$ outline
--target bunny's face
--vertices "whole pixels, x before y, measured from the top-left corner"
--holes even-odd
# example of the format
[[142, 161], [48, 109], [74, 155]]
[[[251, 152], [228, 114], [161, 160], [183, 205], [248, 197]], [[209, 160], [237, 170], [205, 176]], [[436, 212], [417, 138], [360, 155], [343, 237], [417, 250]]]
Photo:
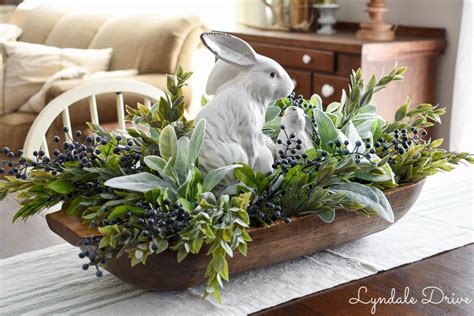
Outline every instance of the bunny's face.
[[208, 94], [213, 94], [222, 86], [226, 83], [232, 80], [237, 80], [245, 86], [247, 91], [256, 99], [262, 102], [266, 102], [288, 96], [294, 88], [294, 84], [286, 71], [275, 61], [267, 57], [257, 54], [249, 44], [242, 40], [234, 36], [225, 33], [213, 32], [202, 33], [201, 38], [205, 46], [220, 59], [216, 64], [209, 78], [206, 89]]
[[294, 90], [294, 84], [286, 71], [275, 61], [267, 57], [259, 55], [257, 58], [257, 63], [253, 66], [249, 68], [245, 79], [248, 83], [247, 86], [249, 91], [256, 96], [261, 96], [267, 99], [266, 101], [279, 99], [287, 96]]

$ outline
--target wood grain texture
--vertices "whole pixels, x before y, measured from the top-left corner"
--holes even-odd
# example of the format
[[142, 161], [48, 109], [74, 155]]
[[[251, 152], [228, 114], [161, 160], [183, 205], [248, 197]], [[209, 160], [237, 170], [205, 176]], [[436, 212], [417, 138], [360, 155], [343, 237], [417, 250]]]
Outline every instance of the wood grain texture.
[[[278, 62], [283, 66], [295, 67], [302, 69], [317, 70], [325, 72], [333, 72], [334, 68], [335, 57], [333, 52], [319, 50], [303, 49], [286, 47], [280, 46], [276, 47], [272, 45], [254, 44], [251, 46], [260, 54], [273, 59]], [[307, 59], [306, 63], [304, 59], [305, 55]]]
[[[266, 227], [258, 228], [250, 228], [248, 231], [253, 240], [248, 245], [248, 255], [245, 257], [236, 252], [233, 258], [229, 258], [229, 271], [231, 275], [257, 268], [279, 263], [307, 255], [378, 232], [390, 226], [388, 222], [376, 216], [366, 217], [342, 210], [337, 212], [336, 219], [332, 224], [326, 224], [315, 215], [294, 218], [290, 224], [279, 222]], [[209, 259], [206, 255], [206, 249], [202, 249], [198, 255], [190, 255], [179, 265], [176, 260], [176, 253], [168, 249], [160, 255], [150, 256], [145, 265], [130, 266], [130, 259], [124, 256], [110, 261], [105, 268], [121, 280], [141, 288], [165, 291], [180, 290], [206, 282], [204, 276]], [[78, 245], [82, 238], [90, 237], [90, 231], [86, 225], [80, 227], [80, 219], [67, 215], [63, 211], [47, 215], [47, 220], [51, 229], [73, 245]], [[423, 180], [418, 182], [409, 184], [390, 190], [385, 193], [392, 206], [396, 222], [407, 213], [417, 198], [424, 184]]]
[[[417, 299], [417, 303], [412, 305], [406, 304], [400, 305], [378, 304], [376, 310], [376, 315], [474, 315], [474, 304], [422, 304], [423, 294], [423, 288], [430, 286], [434, 286], [440, 289], [450, 298], [453, 293], [458, 297], [468, 297], [473, 298], [474, 288], [474, 271], [472, 267], [474, 263], [474, 244], [466, 246], [388, 271], [298, 299], [252, 314], [256, 316], [290, 316], [297, 315], [301, 316], [320, 315], [371, 315], [371, 306], [362, 304], [350, 304], [349, 299], [357, 297], [358, 289], [364, 285], [367, 289], [367, 294], [360, 297], [365, 301], [376, 297], [390, 298], [392, 287], [396, 292], [398, 297], [402, 297], [407, 286], [410, 290], [410, 296]], [[434, 300], [439, 300], [441, 296], [435, 291]]]

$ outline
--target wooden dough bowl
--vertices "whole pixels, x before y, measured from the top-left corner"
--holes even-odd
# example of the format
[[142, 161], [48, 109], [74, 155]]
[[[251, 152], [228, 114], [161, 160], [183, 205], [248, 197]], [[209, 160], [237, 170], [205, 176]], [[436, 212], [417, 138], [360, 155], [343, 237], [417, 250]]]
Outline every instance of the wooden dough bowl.
[[[250, 270], [290, 260], [364, 237], [385, 229], [392, 224], [376, 216], [367, 217], [342, 210], [336, 213], [336, 219], [330, 224], [324, 223], [317, 215], [309, 215], [292, 219], [290, 225], [282, 222], [275, 223], [268, 227], [252, 228], [248, 231], [253, 240], [248, 245], [248, 253], [246, 257], [242, 256], [237, 250], [229, 260], [229, 271], [231, 275]], [[175, 252], [169, 249], [160, 254], [148, 257], [146, 265], [140, 264], [131, 268], [130, 260], [126, 255], [108, 262], [105, 269], [118, 278], [140, 288], [162, 291], [174, 291], [205, 283], [204, 275], [210, 258], [203, 247], [199, 255], [188, 255], [186, 259], [178, 264]], [[62, 211], [46, 215], [50, 229], [74, 246], [80, 246], [83, 238], [99, 235], [97, 231], [89, 229], [78, 217], [68, 215]], [[411, 183], [386, 191], [385, 194], [393, 209], [396, 221], [403, 217], [409, 210], [416, 200], [424, 184], [424, 180]]]

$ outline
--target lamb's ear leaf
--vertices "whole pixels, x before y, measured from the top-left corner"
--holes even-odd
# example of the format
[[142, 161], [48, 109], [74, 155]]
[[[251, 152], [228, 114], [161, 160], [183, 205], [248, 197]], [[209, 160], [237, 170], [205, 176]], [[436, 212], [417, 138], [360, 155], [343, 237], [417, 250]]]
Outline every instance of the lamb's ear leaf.
[[158, 172], [162, 173], [166, 165], [166, 161], [162, 158], [158, 156], [157, 156], [149, 155], [151, 156], [146, 156], [144, 159], [144, 163], [151, 169]]
[[167, 160], [171, 157], [174, 161], [176, 159], [177, 151], [177, 137], [174, 129], [171, 125], [167, 125], [162, 131], [159, 138], [159, 146], [161, 157], [166, 160]]
[[190, 139], [190, 143], [189, 154], [188, 158], [190, 164], [194, 164], [198, 157], [203, 143], [204, 136], [206, 125], [206, 121], [204, 120], [200, 120], [194, 129]]
[[236, 164], [232, 165], [230, 165], [211, 170], [206, 176], [204, 179], [203, 184], [203, 191], [206, 192], [211, 192], [224, 178], [229, 172], [230, 171], [236, 168], [242, 167], [242, 165]]
[[358, 183], [343, 183], [345, 184], [340, 184], [333, 187], [332, 190], [336, 192], [344, 193], [346, 200], [354, 202], [362, 206], [365, 212], [369, 214], [376, 214], [390, 223], [394, 223], [394, 214], [390, 204], [383, 192], [376, 188], [365, 185]]
[[265, 123], [270, 122], [277, 118], [280, 114], [281, 113], [281, 109], [277, 106], [268, 106], [266, 111], [265, 118]]
[[332, 223], [334, 221], [335, 217], [335, 210], [333, 209], [325, 212], [319, 213], [318, 216], [326, 223]]
[[257, 55], [251, 46], [246, 42], [239, 38], [232, 35], [220, 32], [206, 32], [201, 34], [201, 39], [204, 45], [220, 59], [237, 66], [250, 66], [255, 64]]
[[189, 154], [190, 142], [188, 137], [184, 136], [179, 138], [177, 146], [178, 146], [177, 155], [175, 162], [174, 168], [178, 177], [180, 184], [184, 183], [190, 169], [191, 169], [191, 165], [189, 162]]
[[155, 176], [149, 173], [142, 173], [113, 178], [109, 180], [104, 183], [105, 185], [113, 188], [126, 190], [138, 192], [146, 192], [158, 188], [166, 188], [174, 191], [174, 187], [170, 184]]
[[316, 108], [314, 108], [313, 111], [315, 121], [323, 149], [329, 152], [333, 150], [328, 144], [329, 141], [335, 141], [339, 137], [338, 131], [330, 117], [327, 114]]

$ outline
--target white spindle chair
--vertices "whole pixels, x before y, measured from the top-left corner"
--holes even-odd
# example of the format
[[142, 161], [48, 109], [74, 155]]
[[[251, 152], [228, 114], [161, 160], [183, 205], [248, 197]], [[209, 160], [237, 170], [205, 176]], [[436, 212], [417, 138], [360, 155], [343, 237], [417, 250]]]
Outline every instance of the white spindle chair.
[[116, 106], [119, 130], [125, 130], [125, 116], [124, 93], [129, 93], [143, 97], [144, 105], [150, 107], [152, 103], [158, 100], [164, 94], [162, 90], [148, 84], [136, 81], [126, 80], [99, 80], [83, 84], [68, 91], [51, 101], [39, 114], [33, 123], [30, 129], [23, 147], [26, 156], [32, 158], [34, 151], [40, 148], [50, 157], [46, 135], [48, 130], [58, 116], [62, 115], [63, 125], [69, 129], [68, 134], [64, 136], [72, 138], [72, 132], [71, 121], [69, 113], [69, 107], [80, 100], [89, 99], [89, 110], [92, 124], [100, 124], [96, 99], [96, 95], [112, 93], [116, 93]]

